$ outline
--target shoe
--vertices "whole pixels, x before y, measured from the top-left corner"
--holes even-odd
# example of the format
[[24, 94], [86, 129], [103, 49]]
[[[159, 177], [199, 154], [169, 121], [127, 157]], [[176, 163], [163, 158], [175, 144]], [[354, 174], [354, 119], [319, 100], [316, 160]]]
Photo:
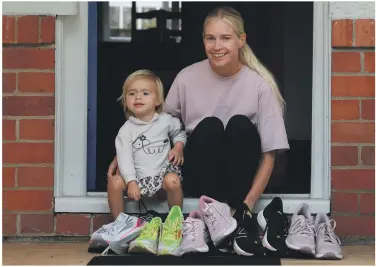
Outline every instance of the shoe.
[[315, 258], [322, 259], [342, 259], [343, 257], [341, 247], [341, 243], [339, 239], [334, 232], [336, 224], [335, 220], [331, 219], [331, 221], [325, 213], [318, 213], [316, 217], [315, 224], [317, 236], [316, 237], [316, 249]]
[[313, 218], [310, 211], [310, 207], [305, 203], [301, 203], [297, 208], [291, 219], [291, 224], [288, 235], [285, 242], [288, 248], [305, 253], [312, 255], [315, 255], [315, 226], [313, 222]]
[[161, 228], [162, 228], [162, 219], [159, 217], [155, 217], [148, 223], [147, 223], [140, 233], [140, 234], [136, 239], [131, 242], [129, 246], [128, 253], [146, 253], [157, 254], [158, 242], [159, 237]]
[[235, 252], [239, 255], [246, 256], [261, 255], [265, 253], [265, 249], [262, 245], [260, 238], [258, 226], [256, 221], [253, 217], [248, 207], [244, 202], [236, 210], [234, 216], [238, 223], [238, 226], [235, 232], [233, 244], [233, 248]]
[[171, 209], [163, 225], [162, 230], [159, 241], [157, 255], [179, 255], [179, 247], [181, 243], [182, 239], [182, 227], [183, 229], [182, 223], [184, 219], [182, 212], [179, 206], [175, 206], [171, 208]]
[[187, 253], [198, 252], [204, 253], [209, 251], [209, 248], [207, 244], [210, 240], [210, 235], [206, 227], [202, 217], [199, 211], [192, 211], [187, 219], [183, 223], [183, 230], [182, 241], [180, 247], [180, 251], [179, 256]]
[[237, 226], [237, 222], [231, 215], [230, 207], [227, 204], [219, 202], [213, 199], [206, 196], [201, 196], [199, 200], [200, 210], [203, 217], [205, 223], [208, 228], [212, 242], [213, 241], [214, 246], [219, 245], [228, 236], [233, 233]]
[[257, 216], [257, 220], [259, 225], [264, 232], [264, 236], [262, 240], [263, 246], [272, 251], [286, 251], [287, 247], [285, 242], [288, 234], [289, 224], [288, 217], [284, 214], [283, 209], [283, 204], [281, 198], [275, 197], [265, 208], [265, 209], [260, 211]]
[[113, 237], [108, 229], [109, 229], [115, 224], [115, 220], [114, 222], [104, 225], [95, 231], [91, 236], [89, 243], [89, 250], [94, 249], [106, 249], [108, 246]]
[[108, 248], [101, 254], [103, 255], [107, 254], [108, 250], [110, 249], [117, 254], [125, 254], [129, 246], [129, 243], [139, 235], [145, 224], [145, 221], [139, 218], [122, 213], [120, 213], [115, 222], [108, 230], [113, 237], [109, 244]]

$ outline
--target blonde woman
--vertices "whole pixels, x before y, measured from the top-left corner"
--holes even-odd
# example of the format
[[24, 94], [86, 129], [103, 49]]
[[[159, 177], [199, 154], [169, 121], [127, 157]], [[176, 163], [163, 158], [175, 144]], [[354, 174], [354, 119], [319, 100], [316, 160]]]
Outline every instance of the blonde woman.
[[[239, 254], [250, 256], [264, 251], [259, 238], [257, 224], [251, 217], [251, 211], [265, 189], [274, 167], [275, 152], [289, 149], [283, 115], [284, 101], [273, 76], [256, 57], [246, 42], [243, 19], [237, 10], [227, 7], [220, 7], [209, 13], [205, 20], [203, 30], [203, 41], [207, 59], [184, 68], [176, 77], [166, 99], [164, 111], [182, 119], [188, 138], [184, 152], [184, 161], [183, 172], [185, 192], [190, 196], [198, 197], [205, 195], [226, 203], [232, 208], [233, 216], [239, 224], [233, 239], [233, 248]], [[108, 174], [110, 177], [115, 172], [117, 164], [115, 159], [110, 166]], [[224, 221], [225, 216], [219, 212], [215, 217]]]

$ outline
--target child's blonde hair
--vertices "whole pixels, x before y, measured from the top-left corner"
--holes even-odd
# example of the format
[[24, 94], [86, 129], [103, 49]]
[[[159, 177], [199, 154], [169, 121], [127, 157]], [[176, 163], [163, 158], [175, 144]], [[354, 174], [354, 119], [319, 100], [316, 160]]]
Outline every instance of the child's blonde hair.
[[122, 94], [118, 99], [122, 104], [125, 114], [126, 118], [129, 118], [129, 116], [134, 115], [128, 108], [126, 102], [126, 94], [129, 87], [132, 82], [138, 79], [148, 79], [154, 82], [155, 82], [156, 86], [157, 100], [158, 99], [160, 103], [161, 104], [157, 106], [155, 111], [158, 113], [161, 113], [163, 109], [164, 103], [164, 88], [162, 82], [158, 76], [153, 72], [149, 70], [143, 69], [142, 70], [138, 70], [129, 75], [125, 81], [122, 88]]
[[[276, 96], [281, 107], [282, 111], [284, 110], [285, 102], [280, 92], [277, 84], [275, 79], [273, 75], [258, 59], [253, 52], [249, 45], [246, 42], [240, 50], [240, 61], [251, 69], [255, 71], [260, 75], [266, 80]], [[244, 28], [244, 21], [241, 15], [238, 11], [231, 7], [219, 7], [210, 12], [207, 16], [204, 23], [204, 30], [207, 23], [213, 18], [220, 18], [227, 22], [231, 25], [238, 37], [245, 33]]]

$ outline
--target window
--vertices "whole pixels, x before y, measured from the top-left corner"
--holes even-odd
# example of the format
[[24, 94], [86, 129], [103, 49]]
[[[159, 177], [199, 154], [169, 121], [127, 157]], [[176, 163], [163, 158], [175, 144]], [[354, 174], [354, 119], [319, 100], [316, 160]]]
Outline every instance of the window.
[[[56, 103], [56, 181], [55, 186], [56, 204], [56, 212], [108, 212], [107, 200], [104, 193], [88, 193], [86, 163], [90, 156], [87, 152], [87, 127], [88, 83], [87, 79], [88, 63], [87, 49], [90, 45], [87, 36], [88, 28], [88, 3], [80, 2], [80, 18], [58, 18], [57, 25], [57, 65], [56, 72], [57, 78]], [[312, 86], [313, 90], [312, 105], [316, 111], [312, 115], [312, 152], [310, 188], [308, 194], [283, 194], [286, 212], [293, 212], [297, 205], [303, 201], [311, 205], [313, 212], [323, 211], [329, 213], [329, 168], [330, 164], [329, 136], [330, 122], [329, 109], [330, 105], [329, 78], [330, 72], [328, 55], [330, 50], [328, 3], [313, 3], [313, 39]], [[187, 49], [188, 44], [191, 50], [198, 49], [194, 59], [191, 54], [177, 53], [181, 56], [165, 65], [162, 61], [158, 62], [162, 66], [159, 74], [166, 82], [168, 87], [174, 72], [179, 71], [181, 67], [197, 61], [199, 57], [205, 57], [197, 44], [184, 43], [186, 35], [192, 40], [195, 34], [202, 34], [196, 29], [189, 32], [189, 25], [199, 26], [203, 21], [196, 17], [190, 19], [183, 14], [182, 38], [180, 43], [174, 42], [170, 43], [156, 42], [169, 49], [174, 46], [178, 49]], [[139, 68], [140, 61], [153, 67], [152, 62], [145, 60], [155, 54], [156, 48], [152, 45], [144, 45], [152, 51], [146, 51], [144, 55], [133, 58], [131, 56], [127, 58], [133, 68]], [[255, 208], [256, 211], [262, 208], [275, 193], [264, 195]], [[186, 212], [197, 204], [196, 200], [187, 198], [184, 203], [184, 211]], [[114, 81], [115, 87], [122, 83], [127, 72], [133, 70], [122, 67], [123, 75]], [[107, 171], [108, 165], [114, 154], [110, 152], [102, 168]], [[124, 53], [124, 48], [119, 46], [119, 42], [113, 42], [113, 48]], [[124, 60], [120, 59], [110, 62], [119, 66], [124, 66]], [[129, 203], [128, 211], [138, 207], [135, 203]], [[166, 204], [156, 203], [156, 208], [166, 209]], [[98, 86], [109, 86], [106, 82], [99, 79]], [[117, 131], [116, 119], [112, 119], [111, 126]], [[106, 54], [98, 54], [98, 61], [106, 58]], [[187, 11], [196, 3], [188, 2]], [[271, 61], [263, 60], [269, 67]], [[111, 102], [115, 109], [122, 109]], [[113, 136], [107, 140], [112, 140], [115, 130], [111, 130]], [[141, 45], [131, 42], [127, 45]], [[250, 44], [256, 50], [258, 45]], [[100, 50], [101, 42], [98, 42], [98, 50]], [[103, 61], [101, 65], [110, 66]], [[184, 13], [184, 1], [181, 12]], [[104, 152], [100, 154], [101, 158], [105, 156]], [[119, 95], [114, 93], [114, 100]], [[99, 178], [105, 180], [105, 175]], [[100, 113], [98, 109], [98, 118]]]

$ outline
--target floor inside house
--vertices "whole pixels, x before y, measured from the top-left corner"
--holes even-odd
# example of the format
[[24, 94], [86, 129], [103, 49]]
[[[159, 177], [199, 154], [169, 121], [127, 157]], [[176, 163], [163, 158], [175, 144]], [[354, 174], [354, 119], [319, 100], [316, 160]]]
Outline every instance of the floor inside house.
[[[91, 259], [93, 257], [100, 254], [87, 253], [87, 242], [77, 242], [73, 243], [61, 242], [55, 242], [53, 243], [3, 243], [3, 265], [86, 265]], [[336, 261], [307, 259], [282, 259], [282, 265], [375, 265], [375, 245], [357, 245], [355, 246], [344, 246], [343, 249], [344, 259], [340, 261]]]

